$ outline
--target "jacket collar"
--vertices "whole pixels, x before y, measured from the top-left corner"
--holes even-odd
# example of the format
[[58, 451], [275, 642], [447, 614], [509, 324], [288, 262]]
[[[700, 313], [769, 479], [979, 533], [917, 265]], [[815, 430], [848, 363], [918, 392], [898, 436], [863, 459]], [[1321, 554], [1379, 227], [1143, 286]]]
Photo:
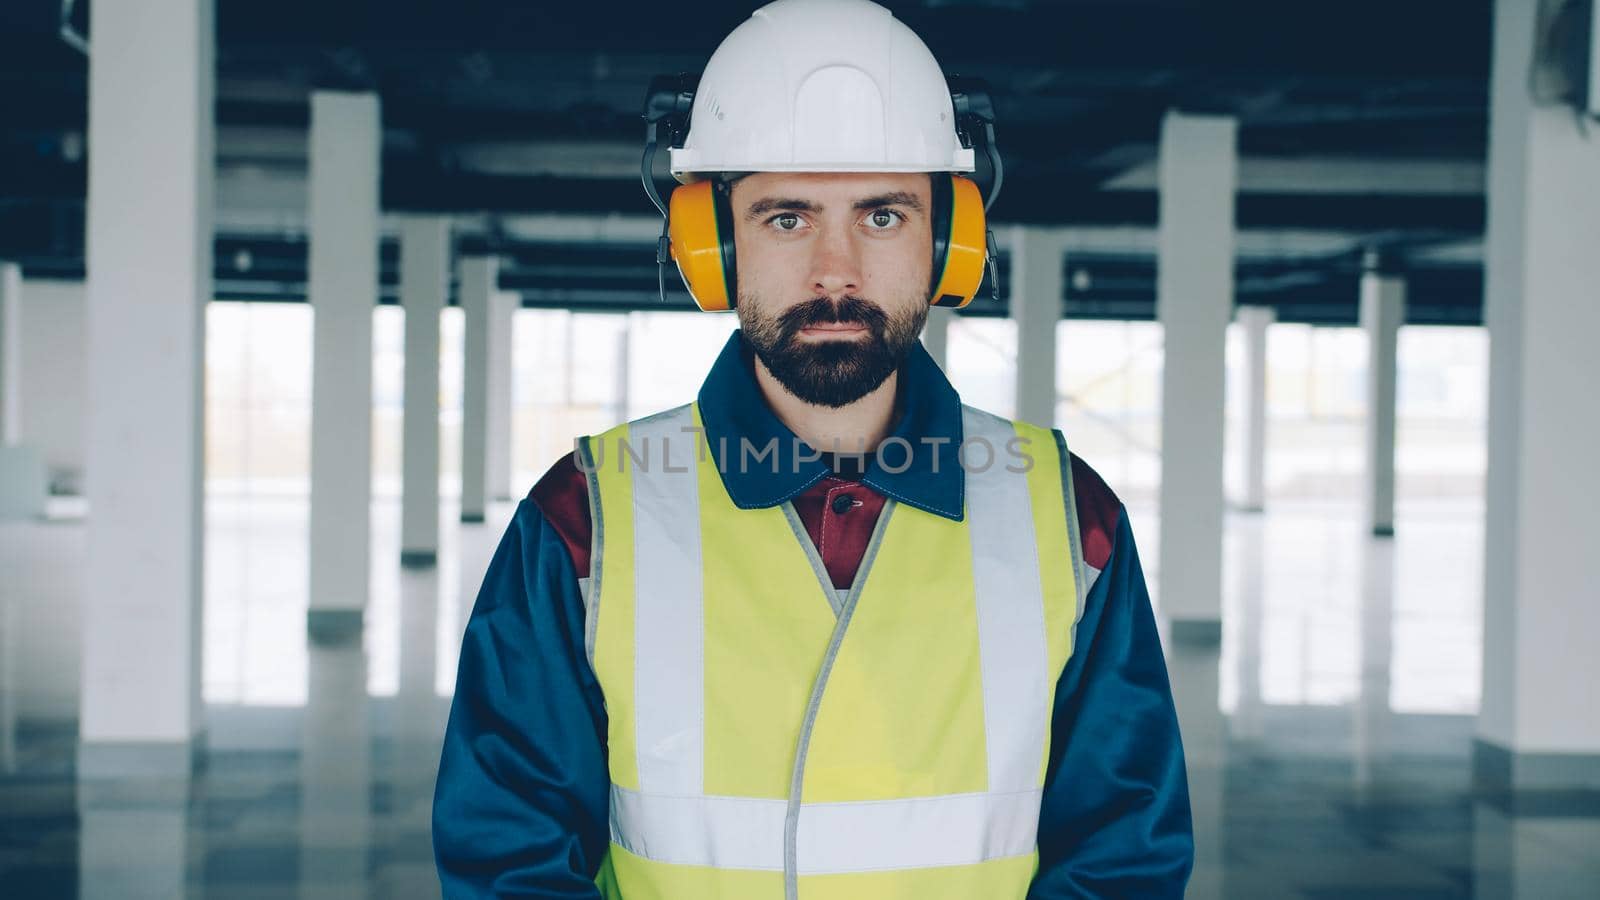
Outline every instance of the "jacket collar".
[[[726, 490], [737, 507], [744, 509], [772, 507], [792, 498], [827, 475], [832, 470], [773, 413], [761, 393], [754, 374], [753, 352], [739, 330], [733, 331], [697, 394], [700, 416]], [[963, 438], [960, 396], [918, 340], [899, 370], [899, 418], [891, 434], [873, 455], [860, 482], [897, 501], [959, 522], [963, 517], [964, 477], [957, 455]]]

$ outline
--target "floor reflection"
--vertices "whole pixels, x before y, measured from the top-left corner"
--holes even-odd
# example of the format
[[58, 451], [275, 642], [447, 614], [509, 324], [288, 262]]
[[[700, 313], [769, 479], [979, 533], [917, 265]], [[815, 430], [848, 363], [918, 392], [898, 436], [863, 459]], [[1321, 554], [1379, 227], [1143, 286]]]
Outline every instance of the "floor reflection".
[[305, 900], [367, 897], [370, 850], [373, 842], [372, 801], [372, 732], [366, 700], [367, 659], [358, 639], [321, 645], [313, 641], [308, 649], [309, 675], [308, 696], [302, 728], [298, 781], [300, 790], [298, 839], [300, 896]]
[[1187, 766], [1195, 840], [1195, 863], [1188, 896], [1205, 900], [1227, 896], [1223, 889], [1227, 834], [1222, 822], [1226, 798], [1227, 729], [1218, 701], [1220, 655], [1215, 644], [1193, 644], [1169, 641], [1167, 651], [1169, 674], [1179, 716]]
[[1369, 539], [1364, 542], [1361, 557], [1361, 586], [1359, 615], [1360, 639], [1357, 645], [1359, 657], [1359, 687], [1352, 708], [1352, 739], [1353, 783], [1359, 789], [1369, 788], [1372, 783], [1372, 760], [1389, 745], [1388, 724], [1391, 717], [1390, 705], [1393, 637], [1393, 540]]
[[[438, 569], [412, 572], [398, 567], [398, 507], [379, 503], [374, 510], [374, 592], [367, 627], [360, 639], [325, 645], [306, 640], [302, 509], [286, 501], [246, 503], [214, 499], [208, 507], [207, 740], [203, 767], [185, 784], [79, 784], [73, 776], [74, 731], [60, 710], [76, 648], [56, 642], [76, 616], [72, 569], [81, 523], [0, 527], [0, 566], [23, 577], [0, 579], [0, 897], [405, 898], [438, 896], [429, 833], [431, 791], [462, 627], [512, 505], [492, 507], [487, 525], [446, 529]], [[1191, 898], [1551, 898], [1600, 896], [1600, 798], [1579, 793], [1508, 800], [1471, 791], [1469, 749], [1477, 692], [1479, 536], [1473, 507], [1401, 507], [1398, 539], [1377, 541], [1361, 534], [1357, 509], [1278, 507], [1263, 516], [1229, 516], [1226, 536], [1225, 621], [1221, 645], [1166, 644], [1187, 755], [1198, 850]], [[1134, 511], [1146, 566], [1154, 564], [1154, 518]]]
[[190, 860], [203, 854], [204, 830], [191, 827], [190, 817], [193, 807], [190, 782], [158, 780], [141, 783], [82, 785], [78, 792], [78, 896], [90, 900], [158, 900], [184, 896]]
[[[1503, 898], [1550, 898], [1554, 900], [1589, 900], [1596, 895], [1596, 886], [1600, 884], [1600, 861], [1595, 854], [1600, 845], [1600, 826], [1590, 799], [1572, 797], [1549, 804], [1543, 812], [1519, 811], [1513, 814], [1501, 803], [1479, 802], [1473, 806], [1473, 850], [1477, 877], [1473, 897], [1477, 900], [1499, 900]], [[1587, 872], [1587, 877], [1574, 877], [1574, 872]]]

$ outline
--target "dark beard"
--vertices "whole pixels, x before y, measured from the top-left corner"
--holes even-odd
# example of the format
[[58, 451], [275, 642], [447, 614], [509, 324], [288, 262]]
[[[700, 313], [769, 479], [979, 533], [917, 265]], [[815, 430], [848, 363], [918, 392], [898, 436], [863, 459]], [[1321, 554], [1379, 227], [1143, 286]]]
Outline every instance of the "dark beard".
[[[753, 350], [784, 388], [807, 403], [834, 408], [848, 405], [879, 387], [902, 363], [926, 322], [929, 306], [919, 303], [909, 315], [892, 319], [881, 307], [855, 296], [846, 296], [836, 303], [822, 296], [790, 308], [774, 320], [752, 312], [759, 306], [752, 298], [740, 297], [738, 305], [743, 333]], [[804, 327], [825, 323], [862, 323], [868, 328], [867, 336], [804, 342], [797, 336]]]

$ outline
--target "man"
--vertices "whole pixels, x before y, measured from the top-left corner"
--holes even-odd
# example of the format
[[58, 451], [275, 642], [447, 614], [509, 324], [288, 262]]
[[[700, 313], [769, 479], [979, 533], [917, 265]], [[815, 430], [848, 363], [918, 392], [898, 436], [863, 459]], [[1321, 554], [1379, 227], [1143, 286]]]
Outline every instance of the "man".
[[[916, 35], [867, 0], [781, 0], [761, 9], [717, 49], [695, 93], [689, 132], [673, 158], [672, 253], [701, 307], [733, 306], [740, 321], [693, 402], [583, 439], [523, 499], [492, 562], [466, 631], [434, 805], [434, 844], [446, 896], [661, 898], [940, 898], [1181, 897], [1194, 850], [1183, 759], [1164, 661], [1127, 517], [1118, 499], [1055, 431], [967, 408], [918, 341], [930, 301], [968, 302], [978, 283], [948, 256], [983, 231], [957, 172], [974, 170], [942, 74]], [[704, 202], [713, 238], [695, 245], [692, 202]]]

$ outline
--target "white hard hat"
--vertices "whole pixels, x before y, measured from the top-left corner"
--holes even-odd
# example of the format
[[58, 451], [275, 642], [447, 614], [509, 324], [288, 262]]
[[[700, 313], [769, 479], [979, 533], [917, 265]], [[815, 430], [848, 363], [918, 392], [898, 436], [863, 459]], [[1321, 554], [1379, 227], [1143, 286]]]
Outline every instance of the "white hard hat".
[[974, 150], [963, 146], [957, 134], [952, 99], [942, 70], [922, 40], [887, 9], [867, 0], [778, 0], [761, 7], [724, 39], [707, 64], [694, 95], [689, 131], [682, 146], [670, 149], [670, 171], [680, 182], [696, 181], [695, 173], [778, 171], [827, 172], [973, 172]]

